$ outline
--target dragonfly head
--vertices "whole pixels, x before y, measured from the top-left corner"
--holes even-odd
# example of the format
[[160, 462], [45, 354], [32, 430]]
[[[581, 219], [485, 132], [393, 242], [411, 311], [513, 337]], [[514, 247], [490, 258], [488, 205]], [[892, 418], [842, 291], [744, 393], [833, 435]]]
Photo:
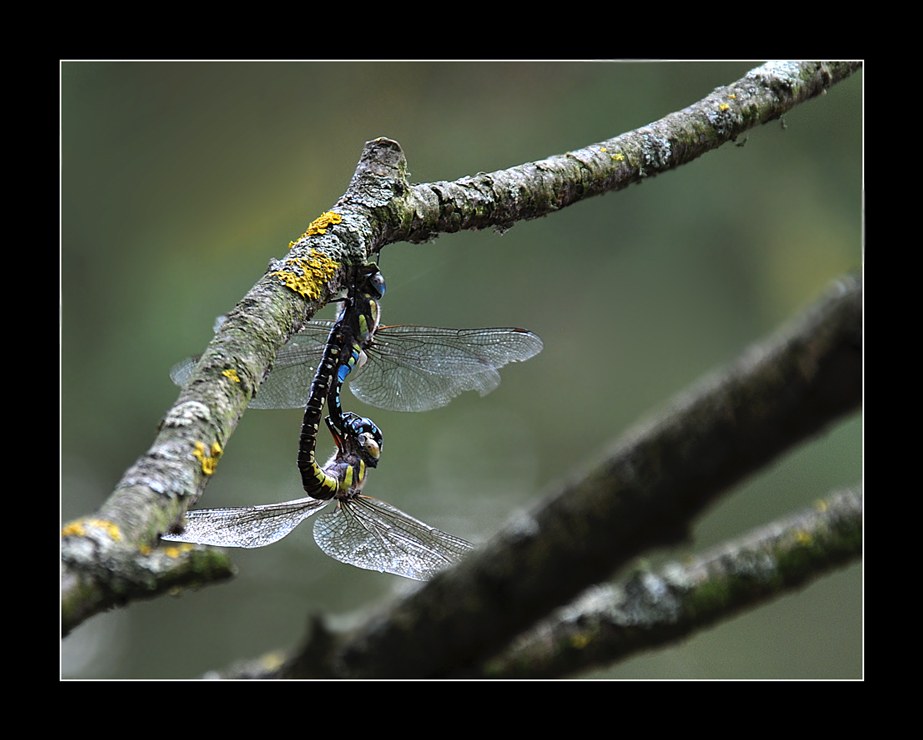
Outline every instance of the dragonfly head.
[[375, 300], [381, 299], [385, 293], [385, 279], [375, 263], [366, 263], [361, 269], [360, 274], [355, 283], [356, 288], [362, 295]]
[[375, 299], [380, 299], [384, 296], [386, 288], [384, 277], [381, 272], [376, 270], [376, 271], [368, 280], [366, 289], [371, 297]]
[[383, 437], [379, 428], [368, 418], [360, 417], [352, 412], [343, 413], [343, 430], [338, 429], [328, 416], [326, 420], [339, 450], [338, 455], [343, 457], [356, 456], [363, 460], [369, 467], [377, 467], [383, 444]]

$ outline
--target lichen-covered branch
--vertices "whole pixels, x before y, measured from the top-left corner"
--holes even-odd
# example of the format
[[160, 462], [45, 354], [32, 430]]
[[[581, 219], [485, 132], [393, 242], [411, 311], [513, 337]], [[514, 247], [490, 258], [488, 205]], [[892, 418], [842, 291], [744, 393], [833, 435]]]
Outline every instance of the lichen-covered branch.
[[[394, 143], [384, 140], [367, 145], [351, 188], [363, 188], [363, 192], [346, 192], [351, 210], [343, 213], [327, 212], [314, 221], [300, 238], [292, 242], [287, 258], [272, 263], [264, 276], [227, 316], [173, 407], [166, 413], [152, 447], [130, 467], [102, 507], [94, 514], [66, 525], [62, 531], [62, 604], [67, 613], [62, 625], [65, 633], [89, 615], [151, 592], [151, 580], [146, 569], [133, 566], [157, 545], [160, 534], [178, 525], [187, 508], [197, 500], [216, 469], [228, 439], [271, 366], [276, 352], [298, 328], [340, 289], [346, 265], [369, 258], [375, 229], [374, 209], [406, 187], [403, 177], [403, 156]], [[201, 552], [182, 552], [176, 559], [161, 561], [163, 580], [169, 580], [170, 565], [183, 572], [202, 558]], [[202, 570], [196, 584], [200, 586], [206, 576], [227, 577], [227, 567]], [[375, 175], [374, 187], [368, 184], [370, 169]]]
[[155, 548], [132, 548], [127, 544], [123, 548], [120, 531], [112, 522], [88, 517], [69, 523], [62, 534], [72, 543], [68, 555], [72, 566], [62, 569], [62, 636], [67, 634], [90, 616], [137, 599], [151, 599], [179, 588], [195, 588], [232, 577], [237, 571], [226, 552], [212, 548], [195, 548], [189, 545]]
[[407, 205], [400, 213], [401, 224], [388, 234], [389, 241], [425, 242], [443, 233], [492, 227], [503, 232], [517, 222], [542, 217], [592, 196], [619, 190], [687, 163], [733, 140], [749, 130], [785, 115], [794, 106], [818, 95], [859, 68], [860, 63], [772, 62], [751, 71], [745, 77], [690, 106], [634, 131], [577, 150], [496, 172], [482, 173], [451, 182], [438, 182], [414, 185], [407, 195]]

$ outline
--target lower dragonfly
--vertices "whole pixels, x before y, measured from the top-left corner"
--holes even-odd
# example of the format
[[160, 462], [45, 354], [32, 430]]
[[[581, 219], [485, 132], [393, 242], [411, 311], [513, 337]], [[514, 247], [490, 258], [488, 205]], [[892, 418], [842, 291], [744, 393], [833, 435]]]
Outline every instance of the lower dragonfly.
[[229, 547], [255, 548], [269, 545], [283, 538], [302, 522], [335, 500], [335, 508], [320, 515], [314, 524], [314, 538], [321, 550], [334, 559], [360, 568], [389, 573], [417, 580], [427, 580], [440, 571], [463, 558], [472, 548], [472, 543], [430, 526], [387, 503], [362, 494], [366, 469], [377, 465], [382, 443], [381, 433], [371, 421], [348, 412], [343, 415], [350, 433], [340, 437], [329, 424], [337, 442], [337, 451], [324, 468], [318, 468], [319, 476], [336, 483], [337, 492], [329, 500], [309, 497], [280, 503], [243, 507], [190, 510], [186, 515], [186, 525], [183, 533], [162, 535], [163, 540]]
[[[314, 380], [306, 406], [298, 459], [307, 498], [275, 504], [232, 508], [194, 510], [187, 512], [184, 532], [163, 535], [164, 540], [223, 546], [254, 548], [272, 544], [288, 534], [299, 524], [335, 499], [336, 508], [315, 520], [314, 539], [326, 554], [344, 563], [423, 581], [463, 557], [472, 547], [471, 543], [423, 523], [387, 503], [361, 494], [368, 468], [377, 466], [384, 438], [374, 422], [340, 408], [340, 386], [357, 361], [364, 333], [377, 327], [377, 301], [381, 294], [375, 274], [366, 270], [353, 283], [342, 314], [331, 331], [323, 357]], [[336, 443], [337, 451], [323, 468], [317, 465], [314, 455], [318, 427], [325, 398], [332, 414], [325, 419]]]

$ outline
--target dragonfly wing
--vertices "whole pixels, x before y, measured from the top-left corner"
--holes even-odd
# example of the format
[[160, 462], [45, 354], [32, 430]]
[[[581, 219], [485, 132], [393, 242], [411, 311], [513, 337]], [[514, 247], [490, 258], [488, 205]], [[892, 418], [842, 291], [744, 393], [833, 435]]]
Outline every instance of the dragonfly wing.
[[184, 359], [173, 366], [170, 370], [170, 377], [174, 384], [181, 387], [185, 385], [190, 378], [195, 367], [200, 359], [201, 355], [194, 355]]
[[[264, 380], [250, 404], [250, 408], [269, 409], [301, 408], [306, 404], [317, 366], [322, 356], [327, 339], [334, 322], [324, 320], [308, 321], [301, 331], [294, 335], [277, 353], [272, 371]], [[170, 371], [171, 380], [178, 386], [183, 386], [188, 382], [201, 355], [196, 355], [186, 358], [172, 367]]]
[[186, 515], [186, 525], [183, 533], [162, 535], [162, 540], [229, 547], [254, 548], [266, 546], [283, 538], [305, 519], [315, 513], [330, 501], [304, 498], [282, 503], [245, 507], [190, 510]]
[[401, 363], [383, 363], [380, 359], [369, 353], [369, 358], [363, 368], [349, 384], [350, 389], [357, 398], [379, 408], [395, 411], [426, 411], [447, 405], [454, 397], [467, 390], [476, 390], [483, 396], [495, 389], [501, 380], [499, 374], [494, 368], [486, 367], [479, 374], [446, 375]]
[[[376, 407], [398, 411], [423, 411], [443, 406], [464, 391], [475, 390], [484, 396], [496, 388], [501, 380], [497, 370], [510, 362], [527, 360], [542, 350], [542, 340], [530, 331], [514, 328], [451, 329], [436, 327], [402, 325], [381, 327], [376, 333], [364, 364], [358, 364], [349, 376], [349, 386], [357, 398]], [[303, 407], [307, 401], [315, 372], [334, 321], [309, 321], [277, 354], [272, 372], [264, 380], [250, 406], [259, 409]], [[190, 377], [198, 360], [197, 356], [182, 361], [171, 369], [171, 377], [177, 385], [184, 385]]]
[[379, 329], [368, 352], [368, 360], [350, 381], [350, 388], [357, 398], [378, 407], [398, 411], [423, 411], [443, 406], [463, 391], [476, 390], [483, 396], [495, 389], [501, 380], [497, 370], [510, 362], [526, 360], [541, 351], [543, 345], [539, 337], [528, 331], [512, 328], [451, 329], [418, 326], [387, 326]]
[[428, 580], [436, 573], [461, 559], [473, 546], [468, 542], [419, 521], [385, 502], [360, 495], [354, 498], [340, 501], [336, 509], [319, 517], [314, 526], [315, 541], [326, 554], [342, 562], [366, 569], [389, 573], [417, 580]]
[[263, 409], [303, 408], [308, 399], [312, 382], [334, 321], [310, 321], [277, 352], [271, 372], [264, 380], [250, 404], [250, 408]]

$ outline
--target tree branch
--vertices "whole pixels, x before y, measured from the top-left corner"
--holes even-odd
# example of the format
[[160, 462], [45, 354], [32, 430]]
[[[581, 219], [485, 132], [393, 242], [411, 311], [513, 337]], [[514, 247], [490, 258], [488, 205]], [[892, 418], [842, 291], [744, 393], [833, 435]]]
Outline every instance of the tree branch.
[[85, 518], [69, 524], [65, 529], [65, 536], [75, 538], [69, 556], [76, 567], [62, 568], [62, 634], [66, 634], [90, 616], [134, 600], [155, 598], [179, 588], [194, 588], [231, 578], [237, 572], [227, 552], [213, 548], [196, 548], [186, 545], [136, 550], [130, 558], [117, 546], [120, 541], [110, 522]]
[[509, 650], [472, 670], [452, 673], [457, 677], [531, 678], [558, 677], [621, 660], [648, 649], [664, 647], [775, 598], [795, 590], [862, 555], [862, 497], [858, 488], [836, 492], [805, 510], [702, 553], [668, 563], [655, 571], [639, 571], [617, 584], [594, 586], [573, 603], [534, 627]]
[[641, 128], [585, 148], [505, 170], [463, 178], [453, 182], [438, 182], [416, 185], [409, 190], [407, 206], [397, 214], [397, 226], [388, 235], [388, 241], [426, 242], [443, 233], [492, 227], [504, 232], [517, 222], [542, 217], [590, 197], [621, 189], [689, 162], [721, 146], [754, 127], [779, 118], [796, 105], [817, 96], [858, 69], [861, 63], [772, 62], [755, 69], [731, 86], [717, 88], [711, 95], [688, 107]]
[[[178, 524], [187, 507], [199, 499], [240, 417], [272, 365], [274, 353], [341, 288], [345, 267], [368, 259], [387, 243], [428, 241], [439, 233], [489, 226], [504, 230], [518, 220], [540, 217], [582, 199], [616, 189], [684, 163], [781, 114], [857, 70], [859, 64], [767, 63], [731, 86], [649, 126], [591, 147], [493, 174], [411, 187], [406, 182], [406, 162], [398, 144], [382, 138], [367, 144], [349, 188], [333, 209], [336, 219], [319, 219], [293, 245], [286, 259], [274, 263], [231, 313], [206, 350], [192, 379], [163, 419], [153, 445], [125, 474], [100, 510], [66, 526], [62, 533], [62, 631], [66, 633], [89, 614], [153, 592], [149, 565], [142, 565], [160, 533]], [[158, 565], [154, 584], [169, 582], [170, 563], [183, 570], [226, 577], [227, 566], [199, 571], [188, 553]]]

